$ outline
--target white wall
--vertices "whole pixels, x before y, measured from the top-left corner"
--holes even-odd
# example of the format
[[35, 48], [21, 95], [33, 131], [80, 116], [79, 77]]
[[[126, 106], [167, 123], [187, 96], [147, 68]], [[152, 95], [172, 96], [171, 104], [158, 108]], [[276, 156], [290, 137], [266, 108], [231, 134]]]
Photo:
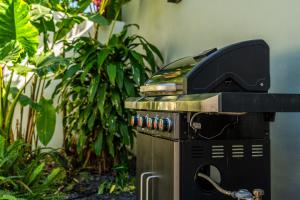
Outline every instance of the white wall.
[[[124, 8], [123, 17], [127, 23], [136, 23], [141, 26], [140, 33], [161, 49], [167, 62], [179, 57], [190, 55], [194, 55], [206, 49], [214, 47], [221, 47], [225, 45], [239, 41], [258, 38], [265, 39], [270, 46], [271, 52], [271, 92], [282, 92], [289, 93], [296, 92], [300, 93], [300, 24], [298, 23], [300, 18], [300, 0], [240, 0], [183, 0], [178, 4], [167, 3], [167, 0], [133, 0]], [[286, 113], [277, 115], [276, 122], [272, 124], [271, 140], [272, 140], [272, 200], [289, 199], [300, 199], [300, 114]]]

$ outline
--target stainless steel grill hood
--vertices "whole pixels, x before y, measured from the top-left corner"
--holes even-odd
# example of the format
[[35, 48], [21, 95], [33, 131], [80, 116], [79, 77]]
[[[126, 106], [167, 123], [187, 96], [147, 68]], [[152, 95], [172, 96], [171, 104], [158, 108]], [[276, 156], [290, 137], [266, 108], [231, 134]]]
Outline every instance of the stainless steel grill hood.
[[197, 56], [180, 59], [164, 67], [150, 78], [143, 87], [141, 86], [140, 91], [143, 95], [148, 96], [166, 95], [191, 94], [224, 92], [228, 91], [233, 92], [237, 91], [254, 92], [267, 92], [270, 86], [269, 61], [269, 46], [262, 40], [253, 40], [235, 44], [219, 49], [214, 48], [203, 52]]

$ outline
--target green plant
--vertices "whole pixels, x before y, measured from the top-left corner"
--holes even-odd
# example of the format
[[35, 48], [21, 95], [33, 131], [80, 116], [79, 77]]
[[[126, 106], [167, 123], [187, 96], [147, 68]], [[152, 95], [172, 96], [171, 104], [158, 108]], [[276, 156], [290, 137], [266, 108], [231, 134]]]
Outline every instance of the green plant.
[[[21, 120], [17, 122], [17, 128], [13, 127], [13, 123], [14, 114], [18, 104], [22, 106], [21, 113], [24, 106], [29, 106], [35, 111], [33, 116], [36, 123], [37, 133], [35, 140], [35, 144], [39, 139], [45, 146], [49, 142], [54, 132], [56, 112], [51, 101], [43, 98], [43, 90], [31, 93], [35, 98], [31, 98], [25, 95], [26, 87], [30, 85], [32, 80], [46, 77], [50, 69], [58, 66], [62, 59], [56, 58], [51, 52], [37, 55], [38, 37], [39, 32], [31, 23], [31, 17], [29, 14], [30, 6], [21, 0], [0, 0], [0, 87], [0, 189], [0, 199], [35, 199], [40, 198], [45, 199], [52, 198], [58, 199], [61, 193], [51, 194], [57, 191], [57, 185], [64, 176], [65, 171], [63, 167], [56, 164], [52, 167], [48, 167], [60, 156], [54, 151], [50, 151], [44, 154], [38, 146], [34, 151], [31, 152], [33, 131], [24, 135], [22, 126], [23, 114], [21, 114]], [[17, 87], [13, 84], [13, 78], [16, 74], [23, 77], [24, 83]], [[34, 130], [35, 126], [31, 128]]]
[[[54, 132], [56, 114], [51, 101], [43, 98], [42, 93], [36, 92], [38, 93], [32, 92], [32, 95], [37, 97], [32, 99], [24, 94], [27, 86], [38, 77], [46, 77], [45, 68], [49, 68], [49, 63], [53, 63], [54, 58], [52, 54], [48, 54], [36, 56], [36, 54], [38, 43], [38, 30], [30, 23], [30, 7], [23, 0], [0, 0], [0, 44], [2, 47], [0, 51], [0, 134], [5, 138], [6, 146], [11, 143], [16, 139], [25, 138], [28, 144], [32, 144], [32, 139], [33, 131], [30, 131], [30, 134], [22, 135], [22, 117], [17, 128], [17, 134], [14, 134], [14, 130], [12, 126], [13, 117], [19, 101], [23, 107], [28, 105], [35, 110], [35, 116], [38, 136], [43, 144], [47, 145], [51, 138]], [[19, 88], [12, 84], [13, 77], [17, 74], [20, 76], [24, 76], [24, 82]], [[48, 121], [45, 119], [49, 117], [54, 120]], [[7, 79], [5, 79], [5, 75], [9, 75]], [[30, 129], [34, 131], [34, 127]]]
[[126, 165], [118, 165], [112, 168], [114, 177], [112, 180], [106, 180], [101, 183], [100, 184], [98, 188], [98, 194], [109, 193], [118, 193], [116, 194], [123, 192], [130, 192], [135, 190], [135, 180], [134, 178], [129, 176], [128, 171], [128, 167], [127, 169]]
[[21, 140], [17, 140], [6, 148], [4, 148], [5, 138], [1, 135], [0, 138], [0, 199], [4, 199], [8, 195], [16, 198], [29, 199], [58, 199], [58, 197], [63, 196], [58, 189], [57, 185], [64, 179], [65, 173], [63, 167], [58, 165], [51, 168], [47, 167], [49, 163], [52, 163], [59, 155], [54, 151], [50, 151], [42, 153], [39, 149], [32, 152], [28, 150], [28, 144], [27, 144]]
[[[56, 94], [60, 96], [60, 107], [65, 113], [64, 124], [63, 124], [66, 135], [65, 140], [65, 149], [71, 155], [78, 155], [73, 157], [76, 163], [86, 166], [95, 160], [94, 164], [98, 164], [101, 171], [108, 171], [112, 165], [121, 162], [127, 162], [130, 148], [133, 144], [134, 133], [132, 127], [128, 126], [128, 119], [132, 116], [132, 112], [124, 108], [124, 100], [128, 97], [138, 95], [137, 87], [145, 82], [149, 75], [157, 69], [157, 65], [155, 61], [155, 55], [162, 59], [162, 57], [158, 49], [142, 37], [138, 35], [130, 35], [127, 33], [130, 26], [125, 26], [121, 33], [113, 35], [106, 46], [91, 38], [83, 37], [79, 38], [67, 45], [66, 51], [72, 51], [74, 54], [68, 67], [59, 73], [58, 77], [61, 81], [56, 90]], [[137, 51], [138, 48], [143, 49], [143, 54]], [[96, 157], [101, 159], [92, 159]]]

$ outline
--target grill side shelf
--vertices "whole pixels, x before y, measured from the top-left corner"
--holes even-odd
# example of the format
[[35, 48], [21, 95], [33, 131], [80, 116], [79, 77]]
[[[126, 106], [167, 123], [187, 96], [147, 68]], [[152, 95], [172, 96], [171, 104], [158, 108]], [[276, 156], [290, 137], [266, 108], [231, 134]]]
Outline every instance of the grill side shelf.
[[300, 94], [282, 94], [260, 93], [243, 93], [229, 92], [227, 93], [213, 93], [189, 95], [154, 97], [146, 97], [130, 98], [125, 101], [125, 107], [129, 109], [142, 110], [164, 111], [175, 112], [194, 112], [217, 113], [229, 113], [260, 112], [300, 112]]

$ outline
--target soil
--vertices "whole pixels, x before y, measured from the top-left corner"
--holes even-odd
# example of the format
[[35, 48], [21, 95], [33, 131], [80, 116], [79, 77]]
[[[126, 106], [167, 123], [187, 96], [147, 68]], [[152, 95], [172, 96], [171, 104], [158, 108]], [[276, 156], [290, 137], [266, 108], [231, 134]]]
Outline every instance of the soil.
[[98, 192], [98, 188], [100, 183], [106, 180], [110, 180], [114, 177], [108, 175], [104, 176], [101, 176], [97, 174], [93, 174], [85, 173], [86, 174], [81, 174], [78, 179], [78, 182], [72, 189], [65, 200], [136, 200], [135, 193], [136, 192], [130, 192], [115, 194], [97, 194]]

